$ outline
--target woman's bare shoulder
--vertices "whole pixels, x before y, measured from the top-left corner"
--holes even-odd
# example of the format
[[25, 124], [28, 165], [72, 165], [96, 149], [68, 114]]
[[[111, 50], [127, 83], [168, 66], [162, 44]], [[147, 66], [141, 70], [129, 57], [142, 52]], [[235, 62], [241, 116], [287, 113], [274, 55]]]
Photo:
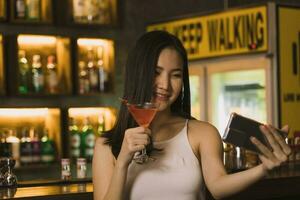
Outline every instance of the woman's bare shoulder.
[[106, 160], [108, 159], [109, 160], [115, 162], [115, 158], [112, 153], [111, 148], [111, 146], [106, 143], [106, 141], [107, 139], [102, 137], [98, 137], [96, 140], [95, 147], [95, 154], [101, 155], [100, 158], [102, 158]]
[[204, 121], [194, 120], [190, 120], [189, 123], [189, 132], [190, 138], [199, 142], [203, 141], [202, 140], [206, 141], [211, 140], [220, 140], [220, 135], [216, 127], [209, 123]]

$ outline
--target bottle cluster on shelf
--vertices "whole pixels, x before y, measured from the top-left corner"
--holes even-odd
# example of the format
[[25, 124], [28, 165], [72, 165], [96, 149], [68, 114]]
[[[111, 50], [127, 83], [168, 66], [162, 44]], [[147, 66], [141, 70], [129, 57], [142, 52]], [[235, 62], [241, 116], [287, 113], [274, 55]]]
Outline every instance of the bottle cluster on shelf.
[[0, 148], [0, 157], [13, 157], [16, 161], [16, 167], [33, 164], [48, 164], [53, 163], [57, 159], [56, 152], [56, 145], [53, 139], [49, 137], [48, 130], [44, 129], [42, 132], [34, 127], [23, 127], [19, 134], [16, 129], [11, 128], [3, 129], [0, 133], [0, 139], [1, 143]]
[[[59, 81], [57, 72], [56, 57], [55, 55], [49, 55], [45, 58], [38, 54], [34, 54], [32, 57], [32, 61], [30, 64], [28, 61], [25, 50], [19, 50], [19, 84], [18, 91], [20, 94], [37, 93], [42, 93], [55, 94], [59, 92]], [[47, 59], [47, 63], [45, 67], [42, 63], [41, 59]]]
[[69, 128], [70, 150], [70, 156], [74, 161], [79, 158], [84, 158], [89, 162], [91, 162], [93, 156], [96, 137], [100, 136], [105, 130], [105, 116], [101, 114], [101, 115], [98, 116], [97, 125], [93, 126], [89, 118], [90, 117], [85, 117], [83, 120], [82, 124], [78, 123], [75, 118], [70, 118], [69, 121]]
[[100, 47], [97, 47], [97, 56], [95, 53], [92, 47], [89, 47], [87, 51], [86, 58], [85, 60], [81, 60], [78, 62], [79, 74], [79, 93], [82, 94], [92, 93], [103, 92], [108, 92], [109, 90], [109, 85], [110, 75], [105, 66], [105, 64], [103, 58], [103, 51], [104, 51], [102, 46], [98, 46]]
[[14, 11], [15, 11], [14, 15], [15, 19], [29, 20], [29, 21], [33, 20], [37, 20], [37, 21], [41, 19], [41, 0], [16, 0], [14, 7], [15, 5]]
[[76, 23], [86, 23], [105, 24], [109, 24], [113, 22], [113, 17], [114, 13], [113, 8], [113, 1], [111, 0], [72, 0], [73, 10], [73, 21]]

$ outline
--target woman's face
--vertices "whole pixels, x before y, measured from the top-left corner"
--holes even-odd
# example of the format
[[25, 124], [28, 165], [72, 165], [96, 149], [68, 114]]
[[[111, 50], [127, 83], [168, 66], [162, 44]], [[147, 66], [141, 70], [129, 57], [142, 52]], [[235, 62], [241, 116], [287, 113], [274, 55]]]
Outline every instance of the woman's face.
[[166, 48], [161, 51], [159, 56], [157, 65], [156, 70], [156, 75], [154, 83], [154, 92], [153, 97], [155, 102], [159, 104], [158, 112], [170, 107], [172, 103], [176, 100], [179, 94], [181, 93], [183, 81], [182, 82], [183, 70], [183, 62], [181, 57], [179, 53], [175, 49], [171, 48]]

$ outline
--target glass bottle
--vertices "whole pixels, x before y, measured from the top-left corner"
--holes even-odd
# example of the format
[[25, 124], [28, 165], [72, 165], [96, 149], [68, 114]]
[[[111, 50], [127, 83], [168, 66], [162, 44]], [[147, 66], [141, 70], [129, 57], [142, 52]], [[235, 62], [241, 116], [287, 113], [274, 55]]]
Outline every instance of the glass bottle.
[[69, 118], [69, 125], [70, 143], [70, 154], [72, 159], [75, 160], [81, 156], [81, 149], [80, 151], [81, 145], [81, 137], [79, 129], [74, 118]]
[[99, 11], [98, 8], [98, 4], [97, 0], [86, 0], [86, 2], [85, 7], [86, 5], [87, 20], [90, 24], [91, 23], [97, 22], [98, 18]]
[[14, 129], [9, 129], [8, 132], [7, 142], [11, 144], [12, 152], [12, 157], [15, 161], [16, 162], [15, 166], [18, 167], [20, 166], [20, 140], [17, 136], [16, 130]]
[[25, 0], [16, 0], [15, 3], [15, 18], [18, 19], [25, 19], [26, 13], [26, 4]]
[[105, 130], [105, 117], [103, 113], [100, 113], [99, 117], [98, 115], [98, 123], [97, 132], [98, 136], [101, 136], [102, 134]]
[[41, 59], [40, 55], [33, 55], [32, 68], [32, 80], [34, 91], [34, 92], [39, 93], [43, 92], [44, 90], [44, 75], [42, 67]]
[[41, 159], [40, 154], [41, 156], [41, 144], [38, 131], [33, 127], [31, 127], [30, 130], [31, 145], [32, 153], [32, 163], [36, 164], [40, 163]]
[[105, 68], [104, 64], [103, 55], [103, 47], [98, 47], [97, 51], [98, 57], [97, 65], [99, 82], [99, 92], [106, 92], [108, 89], [108, 73]]
[[20, 94], [27, 94], [29, 92], [30, 78], [30, 70], [27, 58], [26, 57], [26, 52], [24, 50], [20, 50], [19, 53], [19, 85], [18, 89]]
[[28, 128], [24, 128], [23, 127], [21, 135], [22, 134], [20, 141], [20, 159], [21, 165], [27, 165], [32, 163], [32, 151], [31, 140], [29, 136], [29, 133]]
[[7, 131], [3, 130], [1, 130], [0, 135], [0, 157], [11, 157], [12, 155], [12, 148], [11, 143], [8, 143], [7, 140]]
[[98, 73], [97, 66], [95, 64], [95, 58], [94, 54], [93, 49], [89, 49], [87, 55], [87, 64], [88, 74], [90, 86], [91, 92], [97, 92], [98, 90]]
[[95, 136], [92, 125], [91, 125], [89, 117], [85, 117], [87, 118], [84, 118], [82, 130], [81, 137], [81, 148], [83, 157], [85, 157], [89, 163], [90, 161], [91, 163], [93, 155], [94, 151], [95, 140]]
[[41, 0], [26, 0], [26, 4], [27, 18], [29, 20], [40, 20], [41, 16]]
[[83, 23], [87, 21], [86, 4], [86, 0], [73, 0], [73, 13], [74, 21], [79, 23]]
[[90, 92], [90, 85], [89, 80], [88, 73], [85, 62], [83, 61], [79, 61], [79, 65], [78, 63], [79, 69], [79, 93], [81, 94], [85, 94]]
[[43, 135], [43, 137], [41, 139], [41, 162], [45, 164], [53, 163], [55, 160], [55, 144], [53, 140], [49, 136], [48, 131], [49, 130], [45, 129]]
[[49, 55], [47, 59], [47, 66], [46, 77], [47, 89], [48, 93], [53, 94], [57, 93], [58, 91], [58, 78], [57, 69], [56, 60], [54, 55]]
[[101, 24], [108, 24], [112, 23], [112, 10], [111, 1], [109, 0], [98, 0], [98, 11], [99, 9], [98, 14], [99, 12], [98, 18], [98, 22]]

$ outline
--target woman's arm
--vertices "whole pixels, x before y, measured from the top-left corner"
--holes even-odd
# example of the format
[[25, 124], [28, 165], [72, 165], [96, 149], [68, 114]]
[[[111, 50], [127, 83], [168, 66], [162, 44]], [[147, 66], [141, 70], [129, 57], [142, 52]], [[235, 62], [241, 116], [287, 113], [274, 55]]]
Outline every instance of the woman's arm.
[[[191, 129], [192, 131], [201, 130], [202, 134], [194, 134], [194, 137], [198, 137], [199, 145], [198, 151], [201, 156], [201, 163], [205, 182], [209, 190], [213, 196], [217, 199], [223, 198], [239, 192], [243, 190], [249, 186], [262, 178], [266, 175], [268, 171], [279, 165], [286, 160], [285, 159], [284, 155], [289, 153], [287, 148], [284, 146], [286, 153], [282, 151], [284, 147], [280, 148], [277, 145], [278, 157], [274, 155], [274, 152], [270, 154], [266, 149], [263, 149], [263, 163], [253, 168], [238, 173], [227, 175], [226, 171], [223, 164], [223, 147], [221, 139], [217, 129], [212, 126], [208, 124], [202, 123], [193, 123], [199, 125], [194, 125]], [[264, 130], [264, 134], [267, 132], [270, 141], [271, 135], [270, 131]], [[273, 144], [279, 145], [279, 142], [273, 137]], [[261, 143], [259, 148], [264, 148]]]
[[140, 151], [150, 142], [149, 135], [151, 133], [149, 129], [143, 127], [139, 127], [126, 130], [123, 141], [121, 151], [116, 161], [112, 153], [109, 145], [104, 144], [105, 138], [98, 138], [96, 142], [93, 159], [93, 175], [94, 197], [95, 200], [119, 200], [123, 199], [124, 187], [126, 182], [127, 174], [127, 170], [130, 163], [135, 152]]

